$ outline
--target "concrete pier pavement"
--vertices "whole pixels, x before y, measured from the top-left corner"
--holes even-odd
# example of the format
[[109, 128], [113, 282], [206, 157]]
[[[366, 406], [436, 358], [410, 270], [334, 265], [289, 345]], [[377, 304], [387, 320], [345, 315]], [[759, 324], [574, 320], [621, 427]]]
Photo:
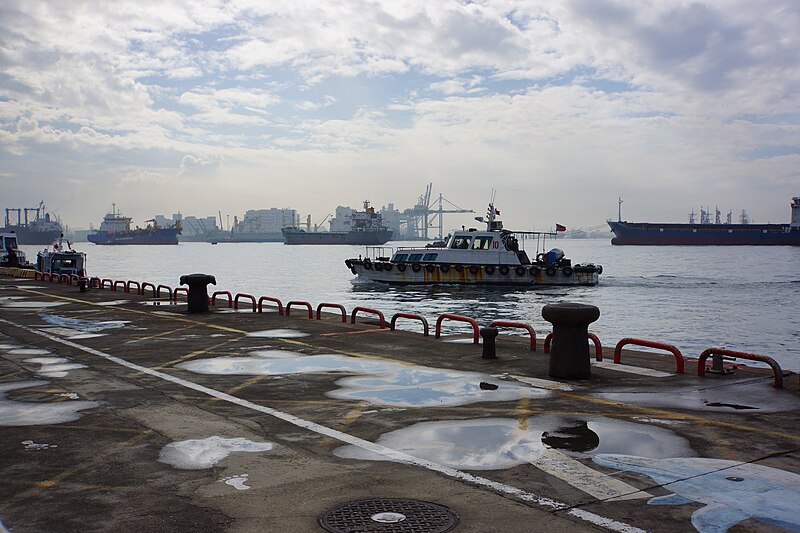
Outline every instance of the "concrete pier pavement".
[[[800, 531], [796, 508], [800, 483], [800, 399], [797, 376], [785, 376], [785, 387], [774, 388], [770, 369], [740, 366], [732, 375], [698, 377], [693, 361], [678, 375], [672, 355], [625, 350], [621, 365], [612, 364], [613, 340], [608, 340], [603, 363], [593, 362], [591, 380], [557, 381], [548, 378], [549, 357], [542, 350], [543, 331], [534, 353], [525, 337], [502, 334], [496, 339], [497, 359], [481, 359], [481, 348], [462, 336], [437, 339], [421, 336], [418, 322], [400, 322], [392, 332], [365, 314], [354, 325], [326, 312], [318, 321], [296, 307], [288, 317], [267, 306], [262, 313], [231, 309], [219, 301], [209, 314], [187, 315], [185, 303], [105, 289], [79, 293], [78, 286], [0, 276], [0, 476], [0, 531], [210, 531], [390, 531], [724, 531]], [[339, 512], [339, 505], [355, 501], [360, 504]]]

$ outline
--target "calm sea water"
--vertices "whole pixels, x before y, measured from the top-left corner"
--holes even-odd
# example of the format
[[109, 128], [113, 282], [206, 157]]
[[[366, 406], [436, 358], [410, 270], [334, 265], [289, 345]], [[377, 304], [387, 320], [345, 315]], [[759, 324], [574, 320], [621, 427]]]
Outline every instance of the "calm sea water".
[[[550, 332], [550, 324], [541, 318], [541, 308], [548, 303], [568, 301], [598, 305], [602, 316], [590, 328], [605, 345], [612, 346], [621, 338], [631, 336], [675, 344], [688, 357], [696, 357], [706, 348], [715, 346], [773, 356], [785, 369], [800, 370], [800, 247], [654, 247], [612, 246], [609, 239], [558, 240], [557, 244], [573, 262], [601, 263], [605, 270], [597, 287], [545, 288], [526, 290], [452, 286], [400, 287], [355, 283], [343, 260], [365, 253], [364, 246], [287, 246], [280, 243], [238, 243], [232, 244], [182, 243], [177, 246], [100, 246], [79, 242], [75, 248], [87, 252], [89, 274], [111, 279], [134, 280], [178, 286], [180, 275], [198, 272], [215, 275], [218, 284], [213, 289], [277, 297], [283, 300], [306, 300], [314, 306], [321, 302], [340, 303], [349, 310], [358, 304], [379, 309], [388, 317], [399, 311], [422, 314], [433, 324], [439, 313], [448, 312], [474, 317], [481, 325], [495, 319], [522, 321], [533, 325], [537, 332]], [[22, 247], [32, 260], [38, 247]], [[403, 322], [403, 329], [422, 328], [413, 322]], [[392, 246], [414, 246], [420, 243], [392, 242]]]

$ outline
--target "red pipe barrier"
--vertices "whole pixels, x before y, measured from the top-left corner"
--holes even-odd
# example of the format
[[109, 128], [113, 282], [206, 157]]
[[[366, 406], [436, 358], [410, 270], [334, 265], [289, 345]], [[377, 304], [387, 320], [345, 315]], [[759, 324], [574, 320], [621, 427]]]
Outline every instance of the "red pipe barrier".
[[475, 345], [479, 343], [479, 328], [477, 322], [471, 318], [453, 314], [444, 313], [437, 318], [435, 330], [435, 338], [440, 338], [441, 334], [441, 323], [446, 319], [456, 321], [470, 323], [473, 329], [473, 336]]
[[698, 360], [698, 376], [705, 376], [705, 363], [708, 357], [712, 355], [722, 355], [749, 360], [761, 361], [770, 365], [774, 373], [774, 381], [773, 386], [779, 388], [783, 388], [783, 373], [781, 368], [775, 360], [769, 357], [751, 353], [735, 351], [722, 348], [707, 348], [700, 356]]
[[112, 291], [116, 291], [119, 284], [120, 285], [121, 284], [123, 292], [129, 292], [127, 287], [127, 283], [126, 282], [121, 280], [118, 280], [113, 282]]
[[72, 284], [70, 276], [67, 274], [61, 274], [58, 276], [58, 280], [59, 284], [66, 283], [71, 285]]
[[169, 299], [171, 300], [172, 298], [172, 289], [168, 286], [160, 284], [157, 286], [156, 293], [156, 297], [160, 297], [161, 295], [161, 290], [162, 288], [166, 290]]
[[377, 315], [380, 320], [380, 328], [382, 329], [386, 327], [384, 314], [380, 311], [375, 309], [364, 307], [359, 306], [354, 308], [351, 313], [351, 323], [355, 323], [356, 316], [359, 311], [371, 314]]
[[390, 328], [393, 332], [395, 329], [396, 322], [398, 318], [406, 318], [418, 320], [422, 322], [424, 331], [422, 336], [429, 336], [429, 325], [427, 320], [423, 317], [419, 315], [415, 314], [405, 313], [400, 312], [393, 315], [390, 322]]
[[277, 304], [279, 312], [279, 315], [284, 315], [284, 310], [283, 305], [280, 299], [272, 297], [266, 296], [261, 296], [258, 301], [258, 312], [261, 313], [263, 312], [263, 301], [269, 301]]
[[156, 297], [156, 286], [153, 284], [149, 282], [143, 282], [141, 285], [141, 294], [144, 295], [146, 290], [148, 286], [152, 288], [152, 293], [153, 297]]
[[342, 305], [338, 304], [328, 303], [321, 303], [317, 306], [316, 315], [316, 319], [319, 320], [321, 319], [321, 310], [324, 308], [335, 308], [341, 311], [342, 318], [342, 322], [345, 323], [347, 322], [346, 314], [347, 315], [346, 309]]
[[228, 307], [230, 308], [232, 305], [232, 301], [233, 297], [231, 293], [228, 291], [216, 291], [212, 294], [211, 301], [211, 305], [216, 305], [216, 299], [218, 295], [226, 295], [228, 298]]
[[89, 283], [91, 288], [102, 288], [101, 285], [101, 279], [98, 277], [93, 277], [89, 278]]
[[[596, 361], [602, 361], [603, 357], [602, 346], [600, 341], [598, 337], [594, 334], [590, 332], [587, 339], [592, 340], [595, 346], [595, 357]], [[544, 351], [546, 354], [550, 353], [550, 347], [552, 339], [553, 334], [551, 331], [546, 337], [544, 343]]]
[[72, 284], [72, 280], [73, 281], [77, 282], [82, 278], [76, 274], [72, 274], [68, 277], [70, 277], [70, 284]]
[[237, 293], [235, 296], [233, 306], [234, 309], [238, 309], [238, 303], [240, 298], [249, 298], [252, 302], [252, 311], [256, 313], [256, 308], [257, 306], [255, 297], [249, 294], [241, 293]]
[[290, 317], [290, 310], [293, 305], [298, 305], [306, 307], [308, 311], [308, 318], [311, 319], [313, 318], [313, 310], [311, 305], [309, 302], [301, 301], [290, 301], [286, 304], [286, 308], [285, 315]]
[[614, 363], [621, 363], [621, 351], [622, 347], [629, 344], [665, 350], [671, 352], [675, 356], [676, 362], [676, 373], [680, 374], [684, 374], [684, 359], [679, 349], [672, 345], [664, 343], [642, 339], [630, 338], [623, 338], [616, 345], [614, 353]]
[[44, 280], [44, 273], [37, 270], [35, 270], [34, 273], [34, 279], [37, 280]]
[[173, 302], [177, 302], [178, 294], [180, 292], [186, 294], [187, 300], [188, 298], [188, 288], [184, 287], [176, 287], [173, 291]]
[[130, 293], [131, 291], [131, 285], [134, 284], [136, 285], [136, 294], [143, 294], [143, 291], [142, 291], [140, 282], [133, 280], [128, 280], [125, 292]]
[[489, 323], [488, 327], [495, 327], [499, 326], [504, 327], [509, 327], [526, 329], [530, 335], [530, 351], [536, 351], [536, 334], [533, 328], [529, 325], [524, 323], [518, 322], [500, 320], [496, 320]]
[[109, 289], [110, 287], [113, 291], [113, 280], [109, 279], [102, 279], [101, 282], [100, 287], [101, 289], [105, 289], [106, 282], [110, 283], [109, 284]]

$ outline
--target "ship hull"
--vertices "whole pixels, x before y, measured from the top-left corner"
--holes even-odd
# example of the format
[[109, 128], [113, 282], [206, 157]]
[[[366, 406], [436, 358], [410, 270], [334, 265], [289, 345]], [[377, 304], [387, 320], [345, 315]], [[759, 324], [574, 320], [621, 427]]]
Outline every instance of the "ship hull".
[[104, 232], [98, 232], [87, 236], [87, 241], [100, 245], [177, 245], [180, 230], [172, 228], [166, 228], [152, 231], [121, 233], [116, 234]]
[[800, 229], [791, 227], [787, 224], [668, 224], [619, 222], [607, 221], [615, 235], [611, 242], [614, 245], [664, 245], [717, 246], [762, 246], [787, 245], [796, 246], [800, 245]]
[[10, 226], [0, 230], [0, 232], [14, 232], [18, 240], [18, 244], [23, 245], [49, 245], [58, 240], [61, 234], [61, 230], [57, 229], [49, 230], [32, 230], [24, 226]]
[[295, 245], [307, 244], [318, 245], [380, 245], [384, 244], [390, 240], [392, 236], [392, 230], [360, 231], [338, 232], [309, 232], [299, 229], [284, 229], [282, 233], [286, 244]]

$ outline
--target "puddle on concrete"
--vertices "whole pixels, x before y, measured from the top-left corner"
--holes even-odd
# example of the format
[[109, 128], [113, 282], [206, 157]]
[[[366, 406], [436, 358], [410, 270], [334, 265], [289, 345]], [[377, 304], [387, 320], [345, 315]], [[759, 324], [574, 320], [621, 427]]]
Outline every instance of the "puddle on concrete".
[[8, 355], [20, 355], [24, 356], [29, 355], [44, 355], [53, 354], [49, 350], [36, 348], [14, 348], [7, 351]]
[[115, 300], [100, 302], [98, 302], [94, 305], [105, 306], [111, 306], [122, 305], [126, 304], [131, 303], [131, 300], [123, 299], [117, 299], [119, 300]]
[[251, 488], [246, 484], [248, 481], [249, 475], [245, 473], [237, 475], [231, 476], [219, 480], [219, 482], [223, 482], [239, 490], [248, 490]]
[[761, 381], [736, 382], [730, 381], [717, 385], [709, 383], [708, 388], [672, 388], [655, 392], [648, 391], [644, 392], [624, 390], [616, 392], [596, 393], [598, 397], [630, 404], [661, 408], [674, 408], [694, 410], [732, 412], [745, 410], [749, 412], [773, 412], [800, 409], [800, 398], [785, 389], [777, 389], [770, 386], [772, 378], [767, 376]]
[[[523, 397], [540, 398], [549, 395], [549, 391], [518, 382], [505, 382], [487, 374], [438, 369], [429, 367], [405, 365], [388, 361], [352, 357], [336, 354], [305, 356], [296, 352], [286, 351], [260, 351], [258, 355], [194, 360], [181, 363], [176, 366], [196, 373], [222, 375], [275, 375], [325, 373], [361, 374], [361, 376], [343, 378], [336, 382], [340, 389], [328, 392], [327, 396], [338, 399], [357, 400], [398, 407], [455, 406], [485, 401], [512, 401]], [[482, 382], [497, 385], [497, 389], [489, 390], [480, 387]]]
[[82, 415], [79, 411], [93, 408], [99, 406], [99, 402], [91, 401], [61, 401], [54, 403], [15, 401], [7, 398], [7, 393], [11, 391], [45, 385], [49, 383], [48, 381], [24, 381], [16, 382], [0, 383], [0, 426], [23, 426], [47, 424], [55, 424], [69, 422], [79, 419]]
[[42, 309], [66, 305], [66, 302], [58, 302], [36, 301], [24, 299], [25, 300], [13, 300], [1, 302], [2, 307], [10, 309]]
[[598, 454], [593, 459], [596, 464], [617, 470], [642, 474], [667, 487], [673, 493], [648, 500], [649, 505], [681, 505], [695, 502], [702, 505], [692, 512], [691, 523], [700, 533], [724, 532], [745, 520], [752, 519], [793, 531], [800, 531], [800, 516], [795, 507], [800, 498], [800, 475], [787, 471], [756, 464], [744, 463], [721, 459], [697, 457], [661, 459], [609, 454]]
[[171, 299], [168, 298], [164, 299], [152, 299], [145, 301], [138, 303], [144, 306], [176, 306], [179, 304], [175, 302], [174, 303]]
[[[446, 337], [444, 336], [440, 338], [441, 341], [450, 343], [469, 344], [474, 344], [474, 337], [460, 337], [462, 336], [454, 337]], [[481, 340], [480, 338], [478, 344], [480, 344]]]
[[36, 451], [49, 449], [58, 447], [57, 445], [44, 443], [38, 443], [33, 440], [25, 440], [20, 443], [25, 447], [26, 450], [31, 450]]
[[20, 346], [16, 344], [4, 343], [0, 343], [0, 350], [9, 350], [14, 349], [19, 347]]
[[161, 450], [158, 461], [180, 469], [201, 469], [210, 468], [232, 453], [241, 452], [259, 452], [271, 450], [275, 444], [268, 442], [255, 442], [242, 438], [225, 438], [217, 436], [213, 436], [205, 439], [194, 439], [169, 443]]
[[42, 320], [51, 325], [87, 333], [94, 333], [110, 329], [116, 329], [121, 328], [131, 322], [122, 320], [113, 320], [103, 321], [80, 319], [66, 317], [52, 314], [40, 313], [39, 315]]
[[257, 331], [248, 333], [247, 336], [253, 337], [274, 338], [296, 338], [309, 336], [309, 334], [296, 330], [290, 329], [272, 329], [270, 330]]
[[73, 363], [69, 358], [55, 357], [40, 357], [36, 358], [25, 359], [24, 362], [28, 363], [39, 364], [40, 368], [36, 373], [44, 377], [63, 377], [67, 375], [69, 371], [88, 367], [79, 363]]
[[[494, 470], [505, 469], [541, 459], [550, 450], [556, 450], [573, 457], [589, 457], [598, 453], [628, 453], [659, 458], [666, 457], [695, 455], [686, 439], [664, 428], [601, 417], [575, 419], [552, 415], [544, 415], [520, 421], [506, 418], [494, 418], [448, 421], [423, 422], [381, 435], [377, 443], [396, 450], [454, 468], [470, 470]], [[351, 445], [336, 448], [334, 454], [339, 457], [367, 460], [388, 460], [382, 456]]]

